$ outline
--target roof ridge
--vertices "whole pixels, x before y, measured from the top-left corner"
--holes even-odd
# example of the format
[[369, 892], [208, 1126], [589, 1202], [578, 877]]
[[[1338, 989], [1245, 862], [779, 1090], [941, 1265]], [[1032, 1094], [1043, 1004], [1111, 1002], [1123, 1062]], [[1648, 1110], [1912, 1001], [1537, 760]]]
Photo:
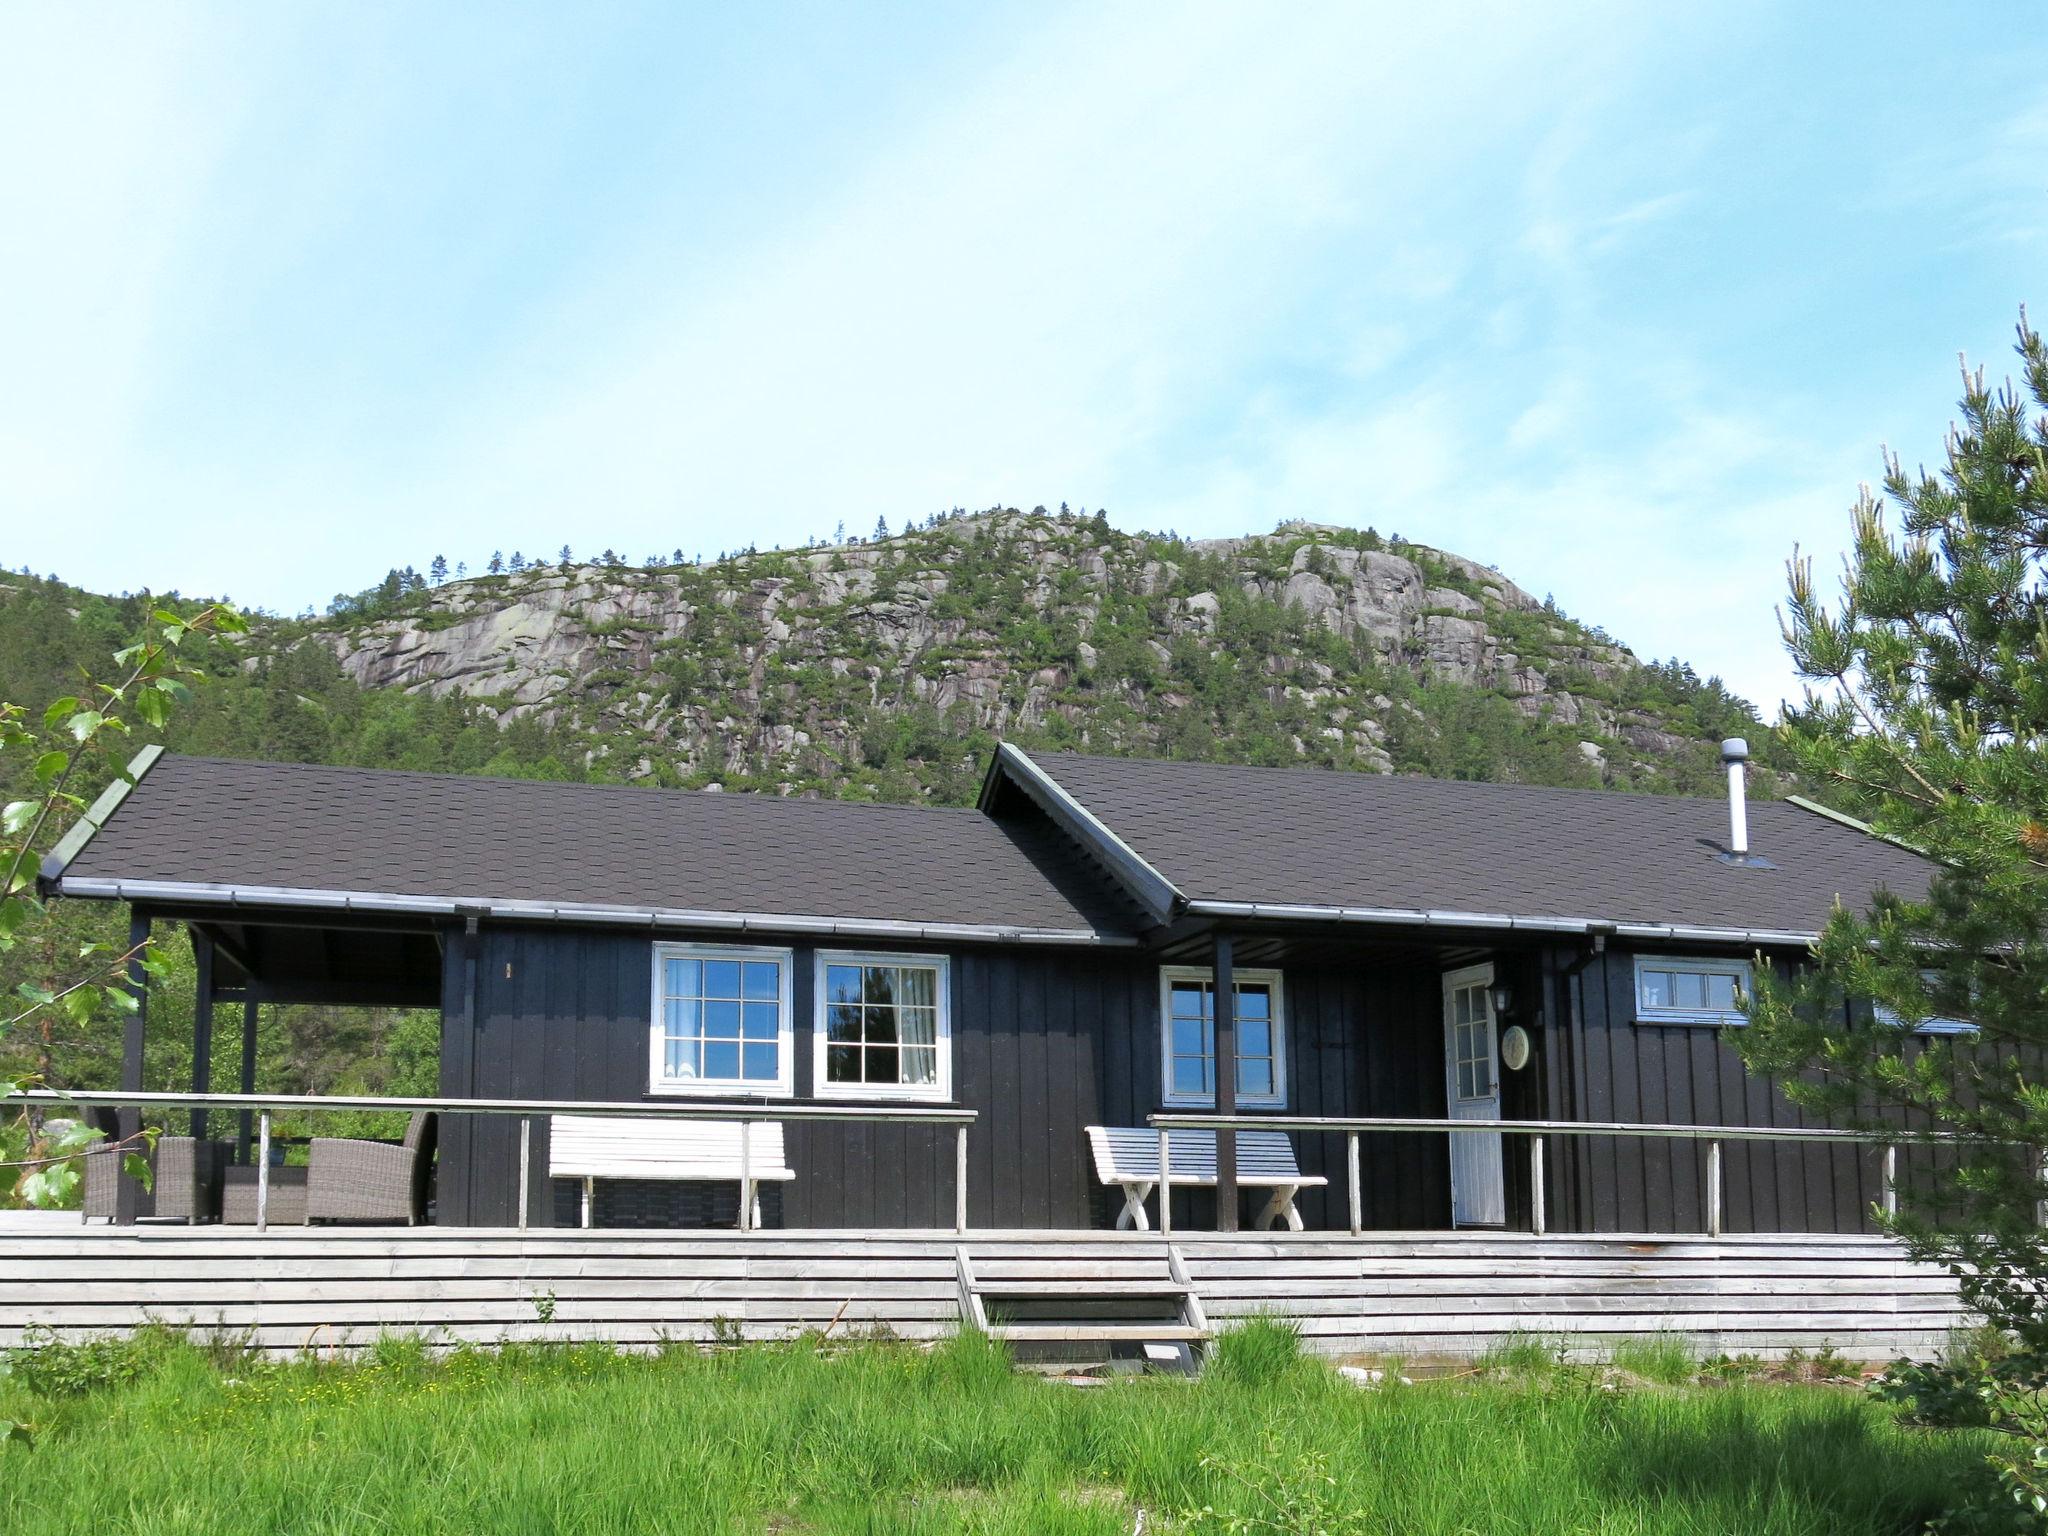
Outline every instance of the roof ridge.
[[164, 761], [295, 772], [341, 774], [384, 780], [396, 778], [437, 783], [525, 787], [560, 792], [618, 792], [648, 795], [687, 797], [709, 803], [767, 804], [821, 807], [857, 806], [867, 809], [982, 818], [972, 807], [844, 798], [815, 795], [778, 795], [752, 790], [712, 790], [629, 783], [524, 778], [519, 776], [424, 769], [373, 767], [165, 752]]

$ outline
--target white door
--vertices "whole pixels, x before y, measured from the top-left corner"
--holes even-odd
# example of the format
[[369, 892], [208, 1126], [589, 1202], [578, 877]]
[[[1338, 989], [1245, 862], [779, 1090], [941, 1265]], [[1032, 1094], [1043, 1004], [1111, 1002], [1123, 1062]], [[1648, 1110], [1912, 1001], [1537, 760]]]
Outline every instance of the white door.
[[[1497, 1026], [1489, 995], [1494, 969], [1488, 964], [1446, 973], [1443, 979], [1445, 1049], [1449, 1118], [1461, 1120], [1497, 1121], [1501, 1118]], [[1500, 1133], [1452, 1132], [1450, 1153], [1454, 1226], [1502, 1226], [1506, 1220], [1502, 1139]]]

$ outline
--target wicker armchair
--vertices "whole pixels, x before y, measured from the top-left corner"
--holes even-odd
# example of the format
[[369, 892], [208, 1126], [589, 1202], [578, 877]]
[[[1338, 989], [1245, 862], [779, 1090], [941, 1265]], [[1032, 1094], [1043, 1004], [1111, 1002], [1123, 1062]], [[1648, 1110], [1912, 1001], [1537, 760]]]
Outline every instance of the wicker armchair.
[[[220, 1216], [223, 1170], [233, 1160], [233, 1142], [212, 1140], [200, 1141], [188, 1136], [160, 1136], [149, 1158], [153, 1174], [153, 1188], [137, 1192], [136, 1216], [180, 1220], [190, 1223], [215, 1220]], [[122, 1154], [104, 1145], [84, 1154], [82, 1218], [116, 1218]]]
[[413, 1115], [401, 1143], [339, 1138], [316, 1138], [311, 1141], [307, 1178], [307, 1220], [403, 1221], [409, 1225], [424, 1219], [435, 1140], [435, 1119], [430, 1112]]

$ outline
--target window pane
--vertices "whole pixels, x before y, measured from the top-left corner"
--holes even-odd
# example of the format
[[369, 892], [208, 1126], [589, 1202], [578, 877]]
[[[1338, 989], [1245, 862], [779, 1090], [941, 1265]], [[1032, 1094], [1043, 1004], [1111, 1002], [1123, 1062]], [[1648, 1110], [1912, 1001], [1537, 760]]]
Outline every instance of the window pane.
[[900, 1003], [919, 1007], [936, 1007], [937, 971], [929, 967], [906, 967], [899, 970]]
[[907, 1085], [928, 1086], [938, 1083], [937, 1050], [933, 1048], [906, 1048], [901, 1051], [902, 1071], [902, 1082]]
[[899, 1063], [897, 1051], [892, 1047], [875, 1048], [870, 1046], [865, 1052], [865, 1081], [871, 1084], [894, 1085], [898, 1082]]
[[860, 1039], [861, 1025], [861, 1011], [859, 1006], [835, 1003], [827, 1009], [827, 1037], [829, 1042], [856, 1042]]
[[665, 1032], [672, 1036], [693, 1036], [697, 1034], [700, 1004], [693, 998], [671, 998], [665, 1002]]
[[863, 1000], [870, 1004], [888, 1004], [894, 1002], [896, 995], [896, 968], [886, 966], [870, 966], [864, 968], [863, 983]]
[[1209, 1049], [1208, 1032], [1199, 1020], [1174, 1018], [1170, 1026], [1170, 1047], [1173, 1054], [1194, 1057], [1207, 1054]]
[[1238, 1092], [1245, 1095], [1271, 1096], [1274, 1092], [1273, 1079], [1273, 1063], [1268, 1059], [1240, 1060], [1238, 1078]]
[[1676, 972], [1674, 976], [1674, 996], [1679, 1007], [1690, 1009], [1704, 1008], [1706, 1002], [1703, 976], [1696, 972]]
[[828, 1003], [854, 1003], [859, 1001], [861, 989], [861, 975], [859, 967], [842, 965], [827, 966], [826, 999]]
[[936, 1044], [936, 1009], [928, 1007], [915, 1007], [899, 1010], [899, 1028], [902, 1042], [907, 1045], [923, 1046]]
[[1238, 1018], [1243, 1019], [1255, 1018], [1262, 1020], [1270, 1018], [1270, 988], [1264, 984], [1245, 984], [1239, 986], [1236, 993]]
[[666, 1041], [665, 1073], [672, 1079], [694, 1078], [699, 1075], [697, 1068], [697, 1045], [695, 1041], [671, 1038]]
[[726, 960], [707, 960], [702, 963], [703, 985], [703, 996], [736, 1000], [740, 995], [741, 962]]
[[672, 958], [665, 962], [665, 991], [672, 996], [693, 996], [698, 994], [700, 989], [700, 966], [698, 961], [691, 959]]
[[1240, 1021], [1237, 1048], [1239, 1056], [1268, 1056], [1272, 1054], [1269, 1021], [1263, 1018], [1248, 1018]]
[[897, 1010], [891, 1007], [869, 1006], [862, 1009], [867, 1043], [871, 1045], [881, 1044], [892, 1045], [897, 1041]]
[[772, 961], [749, 961], [744, 964], [743, 985], [745, 998], [777, 1000], [780, 992], [780, 964]]
[[834, 1083], [856, 1083], [860, 1081], [859, 1050], [857, 1046], [834, 1044], [827, 1047], [827, 1081]]
[[1491, 1062], [1482, 1058], [1473, 1064], [1474, 1082], [1474, 1096], [1484, 1098], [1493, 1094], [1493, 1082]]
[[736, 1039], [740, 1032], [740, 1006], [737, 1002], [721, 1001], [708, 1001], [703, 1006], [703, 1031], [707, 1038]]
[[743, 1076], [750, 1081], [774, 1081], [777, 1076], [777, 1045], [773, 1043], [750, 1043], [742, 1047], [744, 1069]]
[[1707, 991], [1707, 1005], [1711, 1008], [1726, 1011], [1734, 1011], [1736, 1004], [1736, 977], [1727, 974], [1715, 973], [1704, 977]]
[[703, 1046], [703, 1077], [707, 1079], [737, 1079], [739, 1075], [739, 1047], [737, 1041], [709, 1040]]
[[744, 1035], [751, 1040], [774, 1040], [779, 1032], [780, 1012], [779, 1006], [773, 1002], [749, 1002], [743, 1005], [742, 1021]]
[[1173, 1064], [1173, 1091], [1177, 1094], [1207, 1094], [1210, 1090], [1206, 1058], [1175, 1056]]
[[1474, 1078], [1472, 1064], [1468, 1060], [1459, 1062], [1457, 1070], [1457, 1094], [1460, 1099], [1469, 1099], [1474, 1097]]
[[1201, 1018], [1208, 1016], [1207, 989], [1198, 983], [1186, 982], [1175, 982], [1172, 987], [1170, 997], [1172, 1015], [1177, 1018]]
[[1641, 1005], [1653, 1008], [1667, 1008], [1675, 1005], [1671, 973], [1664, 971], [1646, 970], [1641, 973]]

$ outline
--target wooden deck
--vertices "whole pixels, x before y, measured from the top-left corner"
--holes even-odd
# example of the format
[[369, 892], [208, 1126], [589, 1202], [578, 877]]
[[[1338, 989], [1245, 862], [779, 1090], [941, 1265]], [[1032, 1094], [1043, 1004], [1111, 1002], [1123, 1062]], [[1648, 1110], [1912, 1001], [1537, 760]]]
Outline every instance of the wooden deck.
[[[0, 1212], [0, 1344], [16, 1343], [36, 1324], [70, 1335], [129, 1329], [150, 1318], [241, 1333], [273, 1351], [359, 1347], [383, 1330], [427, 1332], [446, 1340], [602, 1338], [627, 1345], [710, 1338], [715, 1328], [770, 1339], [812, 1327], [936, 1338], [961, 1324], [960, 1247], [982, 1279], [1066, 1277], [1076, 1287], [1153, 1277], [1170, 1247], [1157, 1233], [1013, 1231], [953, 1235], [921, 1232], [416, 1229], [83, 1227], [75, 1216]], [[1827, 1346], [1864, 1362], [1933, 1354], [1966, 1319], [1947, 1275], [1909, 1262], [1889, 1239], [1847, 1236], [1593, 1236], [1416, 1232], [1367, 1235], [1175, 1233], [1170, 1246], [1212, 1328], [1259, 1312], [1289, 1315], [1313, 1347], [1330, 1355], [1472, 1356], [1509, 1333], [1543, 1335], [1592, 1356], [1629, 1337], [1681, 1332], [1707, 1352], [1772, 1354]]]

